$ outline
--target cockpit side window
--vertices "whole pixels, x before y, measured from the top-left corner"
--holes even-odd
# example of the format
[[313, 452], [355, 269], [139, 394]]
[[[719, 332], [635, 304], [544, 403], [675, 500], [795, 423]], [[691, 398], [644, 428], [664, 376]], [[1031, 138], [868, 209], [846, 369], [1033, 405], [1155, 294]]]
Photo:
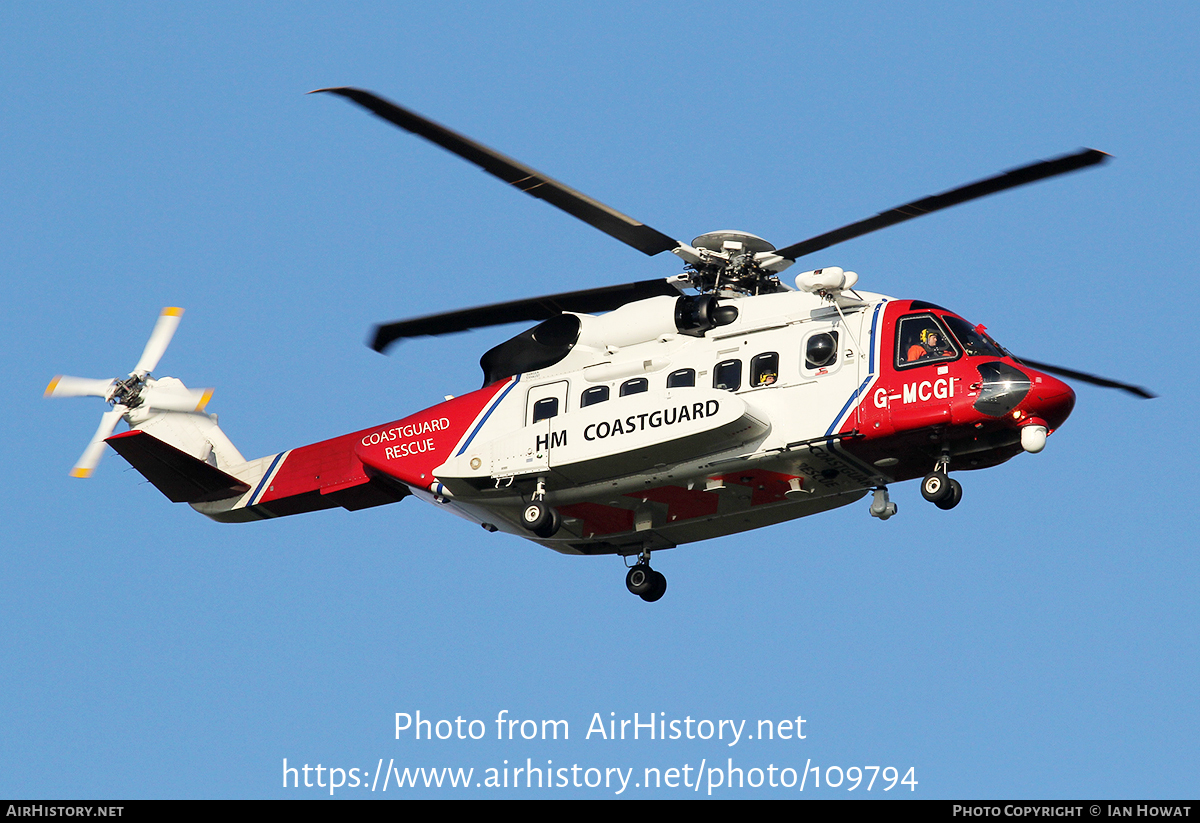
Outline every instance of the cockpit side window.
[[956, 359], [959, 355], [959, 349], [933, 314], [919, 314], [901, 318], [897, 325], [896, 367], [903, 368]]

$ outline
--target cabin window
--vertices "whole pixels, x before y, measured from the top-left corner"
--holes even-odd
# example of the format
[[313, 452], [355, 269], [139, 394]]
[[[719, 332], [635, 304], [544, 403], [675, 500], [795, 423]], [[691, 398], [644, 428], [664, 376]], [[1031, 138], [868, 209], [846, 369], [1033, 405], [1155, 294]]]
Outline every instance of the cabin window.
[[581, 407], [585, 407], [609, 400], [610, 392], [609, 386], [604, 386], [598, 386], [590, 388], [584, 391], [581, 398]]
[[955, 359], [960, 355], [955, 344], [934, 316], [923, 314], [901, 318], [897, 326], [896, 364], [898, 368], [910, 367]]
[[534, 425], [563, 413], [567, 412], [568, 404], [569, 382], [564, 380], [530, 387], [526, 397], [526, 425]]
[[838, 341], [838, 333], [833, 331], [814, 334], [808, 340], [805, 346], [805, 368], [809, 370], [829, 369], [836, 365], [839, 348]]
[[777, 382], [779, 377], [779, 355], [775, 351], [758, 355], [751, 359], [751, 387], [762, 387], [771, 385]]
[[713, 378], [713, 388], [731, 391], [738, 391], [741, 385], [742, 363], [739, 359], [722, 361], [714, 367]]
[[534, 405], [532, 422], [534, 423], [557, 416], [559, 409], [559, 401], [557, 397], [549, 397], [537, 401]]
[[668, 376], [666, 384], [667, 388], [686, 387], [694, 387], [696, 379], [696, 371], [693, 369], [683, 369], [673, 372]]
[[620, 396], [625, 396], [649, 391], [648, 390], [648, 379], [643, 377], [631, 379], [622, 384], [619, 392]]

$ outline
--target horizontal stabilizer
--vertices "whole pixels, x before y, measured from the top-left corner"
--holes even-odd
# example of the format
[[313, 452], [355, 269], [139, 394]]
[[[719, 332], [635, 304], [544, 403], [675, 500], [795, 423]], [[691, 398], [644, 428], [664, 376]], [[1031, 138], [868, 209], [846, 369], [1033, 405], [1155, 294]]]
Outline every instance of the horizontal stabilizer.
[[207, 463], [139, 430], [131, 430], [108, 438], [106, 442], [173, 502], [195, 503], [213, 501], [241, 495], [250, 489], [249, 485]]

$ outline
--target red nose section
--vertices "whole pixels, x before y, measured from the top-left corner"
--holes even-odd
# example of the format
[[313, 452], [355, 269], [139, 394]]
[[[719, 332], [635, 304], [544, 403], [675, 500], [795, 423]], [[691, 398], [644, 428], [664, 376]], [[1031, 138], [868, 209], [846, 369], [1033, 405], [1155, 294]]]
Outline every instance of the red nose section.
[[1036, 416], [1045, 420], [1050, 430], [1054, 430], [1060, 427], [1070, 414], [1075, 404], [1075, 393], [1066, 383], [1052, 376], [1029, 370], [1029, 374], [1033, 379], [1033, 386], [1027, 398], [1030, 416]]

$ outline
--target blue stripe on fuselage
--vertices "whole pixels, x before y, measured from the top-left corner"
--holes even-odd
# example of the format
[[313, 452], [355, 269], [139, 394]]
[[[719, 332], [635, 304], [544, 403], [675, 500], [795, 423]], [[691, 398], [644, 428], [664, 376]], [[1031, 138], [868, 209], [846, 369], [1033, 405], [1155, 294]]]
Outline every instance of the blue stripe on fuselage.
[[288, 452], [284, 452], [277, 455], [272, 462], [251, 497], [249, 501], [248, 505], [255, 505], [276, 468], [284, 456]]
[[875, 342], [878, 316], [885, 302], [880, 302], [875, 308], [872, 318], [869, 343], [869, 374], [863, 382], [851, 395], [836, 416], [825, 434], [829, 436], [833, 434], [843, 417], [851, 407], [863, 394], [866, 388], [875, 377]]
[[498, 406], [512, 389], [516, 386], [520, 379], [520, 375], [516, 375], [506, 389], [496, 398], [472, 431], [456, 455], [459, 456], [463, 454], [492, 413]]

